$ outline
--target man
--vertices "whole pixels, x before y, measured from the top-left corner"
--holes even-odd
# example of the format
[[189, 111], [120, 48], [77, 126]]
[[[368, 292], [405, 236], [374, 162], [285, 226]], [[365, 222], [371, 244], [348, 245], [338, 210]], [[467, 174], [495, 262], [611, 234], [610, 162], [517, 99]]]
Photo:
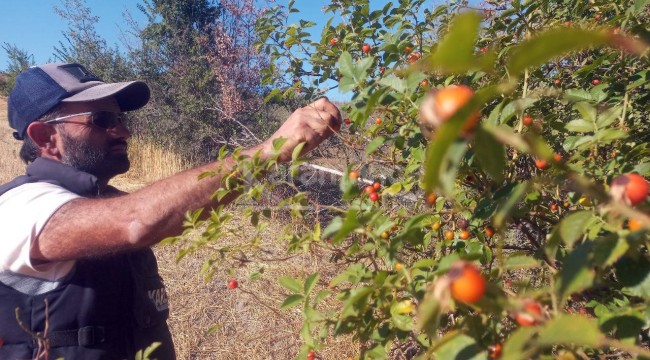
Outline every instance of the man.
[[[157, 182], [131, 194], [125, 194], [107, 184], [111, 178], [128, 170], [127, 141], [130, 134], [121, 122], [121, 113], [146, 106], [150, 95], [148, 85], [139, 81], [109, 84], [103, 82], [81, 65], [54, 63], [31, 68], [19, 75], [8, 100], [9, 123], [16, 131], [13, 136], [24, 142], [19, 155], [28, 165], [26, 174], [0, 187], [0, 227], [3, 231], [0, 250], [0, 359], [31, 359], [47, 352], [50, 359], [132, 359], [137, 351], [159, 341], [162, 345], [151, 356], [160, 360], [176, 358], [166, 321], [168, 314], [166, 294], [150, 246], [169, 236], [180, 234], [184, 215], [188, 210], [219, 205], [209, 197], [220, 185], [223, 177], [237, 164], [229, 158], [185, 171]], [[305, 142], [304, 152], [310, 151], [331, 135], [341, 122], [340, 111], [324, 98], [294, 112], [270, 138], [257, 146], [242, 152], [246, 156], [271, 157], [273, 139], [287, 138], [279, 153], [279, 161], [289, 161], [294, 147]], [[218, 175], [198, 180], [199, 175], [212, 170]]]

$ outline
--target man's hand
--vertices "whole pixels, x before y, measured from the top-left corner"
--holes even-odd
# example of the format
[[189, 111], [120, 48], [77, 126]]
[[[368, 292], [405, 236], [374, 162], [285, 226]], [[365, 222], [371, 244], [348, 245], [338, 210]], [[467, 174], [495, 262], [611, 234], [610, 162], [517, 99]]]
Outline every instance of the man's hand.
[[273, 141], [279, 138], [283, 138], [287, 139], [280, 150], [278, 161], [283, 162], [290, 161], [294, 148], [304, 141], [306, 143], [301, 154], [304, 154], [312, 150], [339, 129], [341, 125], [341, 114], [339, 109], [331, 102], [326, 98], [321, 98], [316, 101], [302, 108], [296, 110], [292, 114], [273, 135], [263, 142], [257, 149], [261, 147], [263, 155], [267, 155], [273, 153]]
[[[227, 158], [188, 170], [154, 183], [131, 194], [99, 199], [76, 199], [65, 204], [55, 212], [41, 232], [30, 253], [31, 258], [43, 262], [63, 261], [102, 256], [152, 245], [167, 237], [180, 234], [185, 212], [207, 206], [216, 207], [218, 203], [210, 197], [222, 184], [223, 176], [236, 166], [236, 159]], [[252, 155], [259, 151], [261, 156], [267, 157], [273, 154], [273, 139], [287, 138], [280, 151], [279, 161], [290, 161], [293, 151], [298, 144], [305, 142], [304, 153], [313, 149], [330, 136], [341, 126], [340, 110], [325, 97], [294, 112], [276, 132], [259, 146], [246, 150], [245, 154]], [[199, 181], [200, 176], [207, 172], [215, 172], [216, 176], [206, 177]], [[231, 201], [231, 196], [219, 200], [218, 204], [225, 204]], [[112, 220], [97, 222], [99, 218], [109, 218]]]

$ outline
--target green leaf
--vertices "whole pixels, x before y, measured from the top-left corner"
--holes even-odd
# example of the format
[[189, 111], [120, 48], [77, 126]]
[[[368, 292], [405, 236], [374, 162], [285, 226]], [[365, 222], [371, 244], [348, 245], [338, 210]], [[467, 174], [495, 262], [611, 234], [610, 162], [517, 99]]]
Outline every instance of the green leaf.
[[153, 342], [151, 345], [144, 349], [137, 352], [135, 356], [135, 360], [149, 360], [152, 353], [162, 344], [159, 342]]
[[214, 333], [220, 329], [225, 325], [222, 324], [218, 324], [211, 327], [206, 331], [206, 335], [209, 335]]
[[600, 331], [597, 320], [583, 316], [573, 315], [560, 315], [547, 322], [540, 332], [537, 340], [540, 344], [548, 346], [555, 346], [560, 344], [593, 347], [595, 348], [600, 346], [604, 336]]
[[303, 310], [305, 322], [311, 323], [324, 321], [324, 319], [323, 315], [318, 311], [312, 307], [305, 306], [304, 311]]
[[493, 216], [494, 221], [493, 222], [496, 227], [500, 227], [504, 225], [505, 221], [510, 215], [511, 212], [515, 209], [517, 205], [525, 196], [528, 191], [530, 184], [527, 180], [518, 184], [511, 190], [510, 195], [499, 209], [497, 213]]
[[416, 268], [429, 269], [433, 268], [437, 263], [436, 259], [426, 258], [424, 259], [419, 260], [412, 265], [412, 268]]
[[648, 70], [642, 70], [634, 75], [630, 78], [631, 82], [626, 85], [626, 90], [629, 91], [636, 88], [644, 85], [650, 82], [650, 71]]
[[507, 145], [514, 147], [521, 152], [530, 153], [531, 151], [529, 144], [523, 139], [523, 137], [515, 133], [512, 128], [506, 125], [497, 126], [489, 125], [482, 126], [483, 130], [490, 132], [497, 140]]
[[386, 138], [382, 136], [376, 138], [367, 145], [365, 151], [367, 156], [371, 154], [384, 144], [386, 140]]
[[618, 237], [616, 233], [612, 233], [601, 237], [594, 241], [594, 260], [597, 265], [601, 267], [606, 267], [612, 265], [622, 257], [630, 248], [628, 242], [623, 239]]
[[391, 321], [394, 326], [399, 329], [405, 331], [413, 331], [415, 326], [414, 319], [410, 315], [396, 314], [392, 314], [391, 317]]
[[355, 80], [359, 81], [366, 78], [368, 70], [372, 67], [374, 60], [372, 57], [368, 57], [361, 60], [358, 65], [355, 66], [353, 72], [354, 70]]
[[[430, 192], [435, 189], [439, 189], [446, 194], [450, 194], [453, 188], [453, 182], [444, 181], [443, 178], [448, 179], [455, 177], [458, 164], [454, 164], [449, 161], [454, 157], [449, 155], [450, 151], [455, 141], [454, 129], [445, 125], [442, 126], [440, 131], [436, 133], [436, 139], [430, 143], [427, 149], [427, 158], [425, 164], [425, 191]], [[465, 141], [460, 141], [463, 149], [465, 147]]]
[[353, 264], [348, 267], [344, 272], [338, 275], [330, 282], [331, 286], [337, 286], [337, 285], [347, 281], [353, 284], [356, 284], [366, 279], [371, 276], [367, 268], [362, 264]]
[[299, 157], [303, 149], [306, 144], [306, 142], [301, 142], [293, 149], [292, 156], [292, 161], [296, 161]]
[[303, 295], [295, 294], [288, 296], [282, 304], [281, 307], [282, 311], [287, 309], [295, 306], [299, 304], [305, 299]]
[[534, 268], [539, 266], [539, 260], [529, 256], [519, 255], [513, 255], [515, 256], [510, 256], [505, 259], [503, 266], [504, 270], [511, 270], [529, 268]]
[[436, 348], [434, 352], [436, 359], [454, 359], [479, 360], [487, 359], [487, 352], [482, 347], [478, 345], [474, 339], [464, 334], [457, 333], [452, 335], [454, 336], [444, 338], [441, 345]]
[[605, 143], [611, 142], [620, 139], [626, 138], [628, 135], [628, 133], [622, 130], [618, 129], [610, 129], [612, 128], [601, 131], [600, 131], [595, 135], [596, 140], [600, 140], [600, 142]]
[[295, 293], [301, 293], [302, 291], [302, 287], [299, 281], [288, 276], [284, 276], [279, 278], [279, 280], [280, 284], [289, 290], [294, 292]]
[[421, 84], [422, 80], [426, 79], [429, 77], [427, 75], [422, 72], [416, 71], [415, 72], [409, 73], [409, 74], [406, 80], [407, 86], [407, 88], [410, 92], [414, 90]]
[[[345, 219], [338, 230], [335, 234], [332, 241], [336, 244], [338, 243], [348, 236], [349, 234], [360, 226], [358, 215], [358, 211], [352, 209], [347, 212]], [[324, 232], [324, 234], [329, 234], [329, 225]]]
[[627, 13], [627, 14], [632, 15], [638, 15], [643, 12], [645, 11], [646, 7], [650, 4], [650, 0], [636, 0], [634, 4], [628, 8]]
[[347, 76], [343, 76], [341, 80], [339, 81], [338, 86], [340, 91], [344, 93], [352, 90], [356, 86], [356, 82], [353, 77]]
[[[530, 358], [532, 357], [531, 351], [534, 351], [529, 344], [531, 340], [538, 330], [534, 327], [520, 327], [512, 333], [503, 346], [502, 360], [518, 360]], [[528, 352], [525, 350], [531, 350]]]
[[342, 52], [339, 58], [338, 65], [339, 70], [341, 74], [345, 77], [346, 76], [350, 78], [354, 78], [354, 73], [352, 57], [350, 53], [346, 51]]
[[473, 68], [478, 66], [474, 52], [476, 42], [481, 19], [477, 12], [466, 12], [455, 16], [451, 22], [449, 30], [430, 57], [424, 60], [427, 65], [452, 73], [463, 73]]
[[394, 76], [388, 76], [390, 77], [385, 77], [380, 80], [378, 84], [394, 89], [396, 92], [401, 93], [405, 93], [407, 88], [407, 85], [406, 80], [404, 80]]
[[624, 257], [615, 264], [616, 275], [618, 280], [626, 287], [625, 292], [631, 295], [647, 299], [650, 298], [650, 261], [644, 257], [639, 257], [637, 260], [630, 257]]
[[314, 303], [315, 305], [319, 303], [323, 300], [331, 295], [331, 292], [327, 290], [320, 290], [317, 294], [314, 299]]
[[618, 120], [622, 112], [620, 107], [613, 107], [601, 113], [597, 118], [596, 123], [599, 128], [604, 128], [614, 123], [614, 121]]
[[527, 109], [536, 103], [540, 99], [524, 98], [522, 99], [518, 99], [511, 101], [504, 106], [502, 110], [500, 115], [498, 124], [504, 124], [508, 122], [511, 118], [518, 114], [522, 113]]
[[573, 213], [572, 213], [564, 218], [559, 225], [559, 229], [562, 239], [568, 247], [572, 247], [575, 242], [580, 239], [585, 232], [591, 220], [594, 219], [593, 213], [589, 211], [578, 211]]
[[627, 343], [633, 345], [635, 344], [640, 333], [645, 326], [645, 319], [643, 315], [637, 311], [628, 308], [621, 313], [608, 315], [601, 318], [601, 327], [602, 331], [609, 334], [612, 333], [614, 338], [622, 340]]
[[559, 298], [563, 305], [570, 294], [579, 292], [592, 286], [595, 278], [595, 272], [590, 261], [590, 257], [593, 250], [593, 242], [585, 242], [569, 253], [564, 260], [564, 267], [559, 275], [561, 279], [558, 281], [559, 289]]
[[304, 29], [305, 28], [313, 27], [316, 26], [316, 23], [312, 21], [310, 21], [302, 20], [302, 19], [298, 22], [300, 23], [300, 27]]
[[504, 178], [504, 173], [506, 164], [505, 159], [506, 153], [504, 145], [495, 139], [493, 135], [485, 131], [480, 127], [476, 132], [474, 152], [478, 159], [481, 166], [497, 183], [501, 183]]
[[590, 92], [586, 90], [582, 89], [567, 89], [564, 95], [564, 99], [571, 102], [575, 102], [594, 101]]
[[376, 345], [363, 351], [362, 350], [362, 354], [361, 358], [366, 359], [378, 359], [376, 360], [386, 359], [388, 354], [386, 348], [380, 344]]
[[259, 212], [253, 212], [251, 215], [251, 223], [253, 226], [257, 226], [259, 221]]
[[581, 115], [584, 121], [591, 123], [595, 123], [597, 116], [597, 109], [593, 106], [585, 102], [579, 102], [574, 105], [574, 109], [578, 111]]
[[430, 291], [425, 294], [425, 296], [418, 306], [418, 314], [417, 318], [418, 322], [417, 324], [419, 330], [428, 331], [426, 332], [436, 333], [439, 325], [441, 312], [440, 304], [438, 300], [434, 298], [434, 297]]
[[567, 131], [583, 133], [588, 132], [593, 132], [597, 130], [595, 125], [593, 122], [589, 122], [582, 119], [577, 119], [569, 122], [564, 126]]
[[307, 278], [304, 285], [304, 293], [305, 295], [309, 295], [313, 289], [313, 288], [320, 277], [319, 273], [314, 273]]
[[373, 293], [373, 289], [369, 287], [361, 287], [363, 288], [353, 289], [350, 291], [351, 297], [344, 302], [344, 305], [341, 311], [341, 318], [344, 318], [352, 316], [356, 316], [360, 314], [360, 312], [368, 306], [367, 301], [368, 297]]
[[559, 28], [543, 32], [521, 43], [512, 50], [507, 66], [510, 76], [519, 76], [527, 68], [541, 65], [554, 58], [572, 51], [587, 49], [593, 47], [607, 44], [610, 40], [610, 36], [603, 32], [586, 30], [575, 28]]
[[562, 239], [559, 233], [559, 228], [555, 226], [552, 230], [549, 237], [547, 239], [545, 246], [544, 251], [550, 261], [556, 261], [558, 254], [562, 241]]
[[395, 195], [402, 191], [403, 186], [402, 183], [395, 183], [390, 186], [386, 188], [382, 191], [382, 195]]

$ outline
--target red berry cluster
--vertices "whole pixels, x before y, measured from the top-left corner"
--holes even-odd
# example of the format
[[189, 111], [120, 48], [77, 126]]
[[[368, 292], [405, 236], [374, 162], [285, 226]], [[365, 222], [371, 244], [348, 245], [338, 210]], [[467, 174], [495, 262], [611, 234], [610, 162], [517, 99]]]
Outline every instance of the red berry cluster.
[[379, 199], [379, 194], [376, 192], [381, 189], [381, 185], [380, 183], [376, 181], [371, 185], [366, 186], [365, 190], [364, 188], [365, 193], [367, 193], [370, 200], [376, 203]]

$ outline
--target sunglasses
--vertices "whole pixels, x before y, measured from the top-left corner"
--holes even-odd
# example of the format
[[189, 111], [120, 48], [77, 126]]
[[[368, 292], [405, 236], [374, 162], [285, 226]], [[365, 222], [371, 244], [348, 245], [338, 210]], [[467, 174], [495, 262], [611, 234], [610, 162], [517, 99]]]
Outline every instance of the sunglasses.
[[[73, 123], [85, 125], [91, 124], [99, 128], [104, 129], [112, 129], [123, 123], [123, 114], [114, 112], [106, 111], [95, 111], [91, 112], [87, 112], [74, 114], [56, 118], [42, 122], [46, 124], [65, 123]], [[78, 116], [89, 116], [91, 120], [91, 123], [68, 121], [64, 120], [70, 118]]]

